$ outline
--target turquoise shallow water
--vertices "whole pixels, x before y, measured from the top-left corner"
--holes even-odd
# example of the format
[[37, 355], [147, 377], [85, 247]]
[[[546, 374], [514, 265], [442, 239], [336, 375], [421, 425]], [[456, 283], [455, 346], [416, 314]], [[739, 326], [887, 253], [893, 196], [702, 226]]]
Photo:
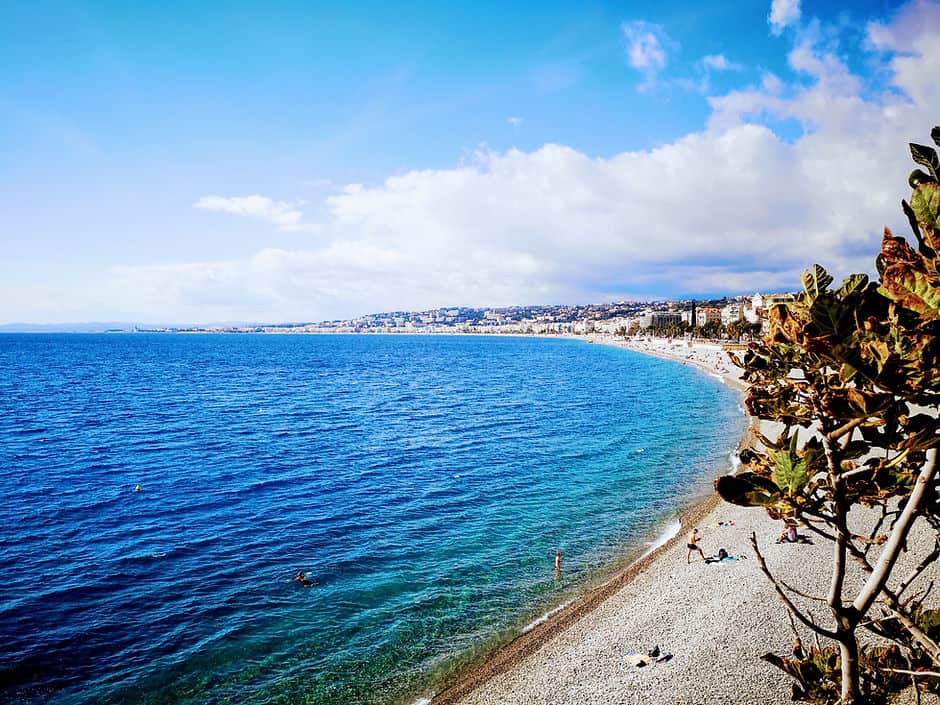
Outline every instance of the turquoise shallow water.
[[[413, 336], [7, 335], [0, 337], [0, 564], [0, 701], [20, 703], [385, 703], [426, 694], [432, 674], [446, 669], [466, 653], [547, 608], [652, 536], [684, 497], [706, 490], [711, 476], [723, 470], [744, 426], [735, 393], [689, 367], [574, 340]], [[290, 578], [300, 569], [320, 583], [306, 590]], [[552, 565], [555, 549], [563, 550], [565, 573], [556, 581]]]

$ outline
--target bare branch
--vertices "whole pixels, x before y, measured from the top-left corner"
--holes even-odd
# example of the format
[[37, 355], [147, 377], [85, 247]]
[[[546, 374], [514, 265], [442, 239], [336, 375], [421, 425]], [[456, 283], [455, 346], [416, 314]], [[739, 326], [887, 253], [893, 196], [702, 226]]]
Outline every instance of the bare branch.
[[799, 639], [800, 637], [793, 615], [788, 609], [787, 614], [790, 624], [791, 630], [794, 636], [794, 639]]
[[901, 582], [896, 592], [899, 598], [906, 590], [923, 572], [929, 566], [940, 557], [940, 546], [935, 546], [932, 550], [911, 573], [910, 575]]
[[847, 433], [849, 433], [859, 426], [860, 426], [868, 420], [867, 418], [860, 418], [852, 420], [840, 427], [828, 433], [827, 438], [831, 441], [837, 440]]
[[[886, 519], [888, 510], [886, 504], [880, 504], [881, 511], [881, 515], [875, 523], [869, 534], [869, 541], [874, 540], [878, 537], [888, 535], [879, 533]], [[864, 550], [866, 557], [873, 544], [869, 543]]]
[[940, 678], [940, 672], [924, 671], [917, 671], [901, 669], [884, 668], [879, 670], [886, 672], [904, 674], [915, 676], [920, 676]]
[[[833, 535], [826, 532], [809, 522], [804, 522], [804, 526], [809, 530], [823, 538], [824, 538], [830, 541], [836, 541], [836, 537]], [[821, 517], [817, 517], [822, 521], [828, 521]], [[816, 515], [812, 515], [815, 517]]]
[[921, 629], [906, 611], [901, 606], [896, 595], [886, 588], [884, 591], [888, 599], [886, 600], [888, 607], [892, 613], [910, 633], [916, 642], [927, 652], [934, 663], [940, 665], [940, 646], [927, 635], [925, 631]]
[[850, 535], [847, 526], [847, 518], [848, 508], [843, 489], [843, 482], [841, 477], [835, 449], [828, 435], [824, 433], [822, 441], [828, 467], [829, 481], [833, 496], [834, 514], [834, 523], [836, 530], [836, 539], [833, 551], [833, 569], [828, 599], [829, 606], [837, 615], [843, 611], [843, 599], [842, 594], [846, 572], [846, 559]]
[[901, 603], [907, 610], [907, 605], [922, 605], [932, 590], [935, 582], [932, 579], [922, 591], [921, 591], [919, 595], [914, 595], [908, 598]]
[[790, 612], [806, 626], [822, 636], [832, 639], [836, 638], [836, 633], [819, 626], [798, 609], [783, 590], [779, 583], [774, 577], [767, 566], [765, 560], [758, 547], [756, 533], [752, 531], [751, 538], [751, 544], [755, 554], [756, 559], [760, 568], [770, 581], [781, 600]]
[[908, 534], [925, 495], [932, 482], [936, 469], [936, 448], [928, 449], [926, 460], [919, 473], [913, 490], [894, 528], [890, 537], [880, 555], [874, 571], [869, 577], [866, 584], [853, 603], [853, 607], [862, 615], [866, 612], [882, 590], [907, 538]]
[[792, 587], [782, 580], [778, 581], [784, 588], [800, 597], [811, 600], [825, 603], [828, 601], [825, 597], [809, 594]]

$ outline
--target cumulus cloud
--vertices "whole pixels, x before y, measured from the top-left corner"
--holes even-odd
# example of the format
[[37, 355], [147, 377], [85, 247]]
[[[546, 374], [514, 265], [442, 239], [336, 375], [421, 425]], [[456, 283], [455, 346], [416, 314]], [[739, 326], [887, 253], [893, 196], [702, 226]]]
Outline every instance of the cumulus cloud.
[[771, 31], [775, 36], [779, 36], [787, 26], [790, 26], [799, 20], [801, 15], [800, 0], [772, 0], [771, 9], [768, 20], [771, 27]]
[[275, 201], [270, 198], [260, 195], [254, 195], [242, 197], [226, 197], [215, 195], [203, 196], [193, 204], [194, 208], [256, 218], [269, 222], [276, 226], [279, 230], [291, 232], [309, 230], [313, 227], [303, 223], [303, 214], [296, 204], [280, 201]]
[[524, 118], [517, 116], [511, 116], [507, 119], [507, 123], [515, 127], [520, 125], [524, 122]]
[[[748, 292], [797, 288], [801, 270], [817, 261], [839, 277], [855, 271], [871, 271], [884, 225], [906, 232], [899, 206], [911, 165], [905, 144], [924, 140], [940, 114], [940, 95], [935, 77], [940, 69], [940, 12], [936, 3], [916, 2], [902, 9], [889, 23], [868, 26], [867, 45], [887, 71], [888, 89], [873, 94], [837, 55], [811, 44], [797, 43], [787, 56], [794, 79], [766, 73], [761, 84], [710, 98], [712, 117], [703, 129], [655, 148], [597, 157], [554, 143], [533, 151], [483, 149], [456, 168], [408, 171], [372, 185], [351, 184], [335, 190], [318, 204], [320, 233], [316, 245], [306, 249], [267, 248], [248, 258], [172, 265], [124, 267], [111, 273], [114, 290], [123, 292], [122, 304], [139, 318], [172, 317], [178, 320], [320, 320], [369, 312], [454, 305], [497, 305], [610, 300], [615, 297], [670, 296], [701, 292]], [[288, 230], [306, 222], [302, 206], [256, 196], [245, 199], [205, 198], [199, 207], [260, 218]], [[774, 130], [783, 120], [799, 126], [798, 137], [784, 139]], [[645, 60], [655, 67], [666, 63], [649, 50]]]
[[[923, 0], [915, 0], [901, 9], [891, 24], [869, 23], [867, 33], [869, 46], [890, 56], [889, 66], [894, 78], [894, 85], [910, 97], [915, 103], [934, 106], [934, 115], [940, 115], [940, 81], [935, 80], [940, 73], [940, 3]], [[935, 77], [931, 81], [925, 77]]]

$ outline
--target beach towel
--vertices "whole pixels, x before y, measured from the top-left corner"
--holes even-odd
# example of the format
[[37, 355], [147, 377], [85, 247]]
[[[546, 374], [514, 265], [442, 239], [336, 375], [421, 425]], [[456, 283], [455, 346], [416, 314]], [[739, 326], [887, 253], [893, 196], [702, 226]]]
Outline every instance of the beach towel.
[[651, 664], [657, 664], [669, 661], [672, 657], [672, 653], [661, 653], [658, 645], [651, 650], [645, 653], [630, 653], [624, 654], [622, 658], [625, 662], [637, 667], [644, 667]]

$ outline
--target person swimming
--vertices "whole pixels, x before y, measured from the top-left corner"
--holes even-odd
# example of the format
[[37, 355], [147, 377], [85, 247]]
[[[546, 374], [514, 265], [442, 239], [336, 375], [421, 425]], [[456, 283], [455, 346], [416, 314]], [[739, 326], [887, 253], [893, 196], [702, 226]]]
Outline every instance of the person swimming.
[[309, 579], [306, 576], [304, 572], [298, 572], [293, 579], [293, 580], [301, 583], [302, 587], [311, 587], [316, 586], [319, 584], [317, 581]]

